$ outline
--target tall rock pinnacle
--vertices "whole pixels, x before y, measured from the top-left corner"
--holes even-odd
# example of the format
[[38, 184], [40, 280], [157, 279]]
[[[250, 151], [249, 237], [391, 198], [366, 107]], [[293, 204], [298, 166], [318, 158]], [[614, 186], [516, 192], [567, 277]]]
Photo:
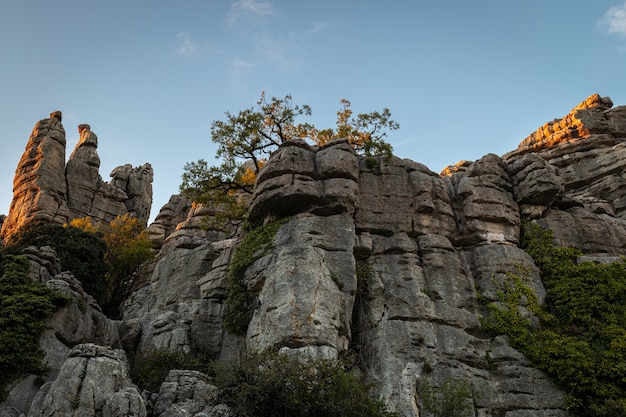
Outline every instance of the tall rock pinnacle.
[[14, 194], [9, 213], [2, 226], [0, 237], [5, 240], [24, 225], [33, 222], [48, 222], [63, 223], [68, 221], [70, 213], [66, 202], [67, 190], [65, 178], [65, 154], [66, 140], [65, 131], [61, 122], [61, 112], [57, 111], [50, 114], [50, 118], [41, 120], [36, 123], [21, 159], [18, 164], [14, 180]]
[[146, 223], [149, 217], [152, 201], [152, 188], [153, 172], [150, 163], [134, 168], [128, 164], [115, 168], [111, 174], [112, 179], [110, 183], [103, 182], [99, 172], [100, 160], [97, 152], [98, 138], [87, 123], [78, 126], [80, 139], [65, 165], [66, 138], [65, 131], [61, 123], [62, 115], [59, 110], [50, 114], [50, 118], [39, 121], [34, 128], [24, 153], [17, 167], [14, 182], [14, 194], [9, 213], [2, 225], [0, 240], [6, 241], [24, 225], [35, 222], [64, 224], [75, 218], [89, 216], [94, 223], [108, 222], [120, 215], [131, 213]]

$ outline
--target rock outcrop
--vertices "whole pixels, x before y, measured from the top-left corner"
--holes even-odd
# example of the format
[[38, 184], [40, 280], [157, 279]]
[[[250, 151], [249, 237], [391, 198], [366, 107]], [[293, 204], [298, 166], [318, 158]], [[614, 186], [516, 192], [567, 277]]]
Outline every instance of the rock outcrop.
[[[50, 247], [37, 248], [33, 247], [24, 248], [23, 254], [29, 261], [29, 276], [35, 281], [44, 283], [49, 287], [69, 296], [70, 302], [56, 311], [47, 321], [40, 339], [40, 344], [46, 355], [45, 362], [50, 368], [49, 374], [41, 380], [45, 383], [51, 383], [56, 380], [73, 348], [78, 345], [88, 343], [112, 347], [117, 349], [121, 348], [119, 323], [111, 320], [103, 314], [93, 297], [85, 293], [79, 280], [71, 273], [62, 271], [62, 267], [55, 250]], [[27, 411], [29, 406], [37, 394], [39, 389], [34, 376], [30, 376], [13, 386], [9, 393], [6, 405], [13, 407], [23, 413]]]
[[[224, 361], [246, 350], [270, 349], [304, 358], [335, 358], [351, 354], [376, 388], [377, 394], [404, 417], [423, 416], [417, 387], [427, 378], [438, 383], [448, 378], [467, 380], [475, 394], [473, 414], [485, 417], [568, 416], [564, 395], [502, 336], [493, 338], [482, 329], [478, 318], [487, 313], [477, 299], [496, 300], [509, 272], [528, 271], [528, 282], [543, 304], [546, 294], [538, 269], [519, 244], [522, 217], [554, 230], [555, 244], [579, 248], [589, 259], [609, 262], [626, 255], [626, 107], [613, 108], [610, 99], [594, 95], [573, 110], [568, 116], [545, 125], [522, 142], [518, 149], [503, 156], [489, 154], [473, 162], [465, 161], [437, 175], [422, 164], [398, 158], [380, 159], [372, 168], [342, 139], [317, 148], [300, 141], [287, 142], [272, 155], [258, 176], [249, 216], [255, 225], [286, 217], [270, 244], [270, 249], [248, 266], [242, 277], [253, 309], [246, 333], [236, 336], [223, 328], [229, 282], [228, 269], [241, 234], [234, 237], [202, 228], [202, 217], [215, 211], [174, 195], [148, 230], [160, 249], [149, 283], [127, 299], [123, 320], [115, 324], [98, 315], [98, 311], [57, 264], [51, 248], [30, 249], [31, 275], [82, 297], [95, 321], [72, 325], [72, 332], [63, 329], [64, 311], [52, 318], [41, 342], [55, 364], [48, 384], [19, 403], [16, 386], [7, 407], [23, 410], [26, 403], [34, 414], [65, 407], [62, 395], [104, 415], [130, 413], [141, 415], [229, 415], [206, 375], [192, 371], [172, 371], [159, 390], [141, 399], [124, 374], [123, 359], [112, 349], [97, 354], [119, 371], [120, 384], [105, 376], [107, 391], [89, 404], [72, 377], [63, 385], [60, 374], [92, 360], [70, 349], [69, 345], [90, 342], [123, 349], [138, 357], [154, 349], [172, 349], [187, 352], [201, 349]], [[90, 149], [76, 151], [76, 167], [91, 173], [96, 162]], [[45, 138], [58, 137], [60, 120], [51, 119]], [[63, 341], [64, 348], [49, 347], [52, 335]], [[85, 129], [83, 147], [90, 148], [91, 134]], [[68, 189], [55, 191], [64, 202]], [[72, 208], [59, 204], [56, 214]], [[85, 182], [73, 184], [89, 190]]]
[[28, 415], [32, 417], [52, 417], [91, 416], [114, 417], [125, 416], [146, 417], [147, 413], [145, 403], [141, 395], [130, 379], [128, 371], [128, 366], [125, 353], [120, 350], [114, 350], [93, 344], [83, 344], [75, 346], [70, 352], [67, 359], [63, 364], [56, 379], [52, 382], [43, 385], [39, 391], [30, 408]]
[[90, 129], [89, 125], [83, 124], [78, 127], [80, 139], [66, 164], [65, 159], [66, 144], [65, 131], [61, 122], [61, 112], [57, 112], [51, 114], [49, 119], [43, 119], [36, 124], [17, 168], [14, 183], [14, 194], [9, 213], [2, 225], [0, 232], [0, 240], [6, 241], [23, 225], [36, 222], [43, 222], [64, 224], [75, 218], [90, 216], [95, 224], [102, 222], [108, 222], [120, 215], [131, 213], [147, 223], [152, 203], [152, 188], [153, 172], [149, 163], [134, 169], [130, 164], [115, 168], [111, 174], [112, 179], [110, 183], [105, 183], [99, 175], [100, 159], [97, 153], [97, 137]]

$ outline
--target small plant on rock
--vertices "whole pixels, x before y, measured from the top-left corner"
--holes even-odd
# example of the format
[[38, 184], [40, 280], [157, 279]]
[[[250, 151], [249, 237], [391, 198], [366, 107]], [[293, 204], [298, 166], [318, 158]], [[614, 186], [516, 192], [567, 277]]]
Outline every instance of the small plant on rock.
[[468, 382], [463, 380], [457, 381], [447, 378], [437, 387], [428, 378], [423, 382], [420, 388], [420, 399], [425, 409], [436, 417], [471, 417], [473, 410], [473, 394], [470, 386]]

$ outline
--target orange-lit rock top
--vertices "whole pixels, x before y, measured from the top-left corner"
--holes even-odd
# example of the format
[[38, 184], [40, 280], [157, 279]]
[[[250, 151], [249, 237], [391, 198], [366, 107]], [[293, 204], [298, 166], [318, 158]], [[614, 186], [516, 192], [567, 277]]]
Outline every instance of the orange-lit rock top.
[[614, 119], [608, 111], [614, 105], [609, 97], [601, 97], [597, 94], [594, 94], [572, 109], [567, 115], [560, 119], [556, 119], [546, 123], [522, 141], [515, 152], [524, 153], [528, 151], [537, 151], [556, 146], [562, 143], [572, 143], [588, 137], [593, 134], [598, 134], [607, 133], [614, 134], [617, 127], [613, 121]]

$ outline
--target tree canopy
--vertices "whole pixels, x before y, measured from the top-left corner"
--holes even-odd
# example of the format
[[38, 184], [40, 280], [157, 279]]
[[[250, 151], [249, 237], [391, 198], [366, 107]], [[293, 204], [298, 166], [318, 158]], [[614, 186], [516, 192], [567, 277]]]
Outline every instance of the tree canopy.
[[110, 222], [97, 227], [93, 226], [89, 217], [72, 220], [69, 227], [79, 228], [85, 232], [97, 233], [101, 236], [106, 248], [103, 257], [108, 270], [104, 276], [106, 287], [105, 293], [99, 302], [104, 312], [110, 317], [117, 318], [121, 317], [121, 306], [132, 291], [140, 276], [141, 268], [145, 263], [154, 258], [153, 243], [148, 239], [147, 232], [139, 219], [129, 214], [117, 217]]
[[392, 146], [384, 140], [388, 132], [399, 129], [399, 124], [391, 119], [391, 112], [386, 108], [379, 112], [353, 114], [350, 101], [343, 98], [340, 102], [341, 106], [337, 113], [336, 128], [319, 129], [309, 123], [300, 123], [299, 119], [313, 114], [309, 105], [295, 105], [290, 94], [281, 99], [274, 97], [268, 101], [264, 93], [255, 106], [233, 114], [227, 111], [225, 120], [213, 120], [211, 127], [211, 139], [218, 147], [215, 157], [222, 160], [220, 165], [211, 166], [203, 159], [185, 164], [180, 191], [192, 201], [224, 208], [222, 217], [217, 221], [241, 219], [245, 212], [243, 195], [252, 193], [257, 175], [271, 153], [287, 141], [297, 139], [306, 140], [319, 146], [339, 138], [346, 138], [358, 153], [370, 158], [376, 155], [381, 155], [389, 159], [392, 155]]

